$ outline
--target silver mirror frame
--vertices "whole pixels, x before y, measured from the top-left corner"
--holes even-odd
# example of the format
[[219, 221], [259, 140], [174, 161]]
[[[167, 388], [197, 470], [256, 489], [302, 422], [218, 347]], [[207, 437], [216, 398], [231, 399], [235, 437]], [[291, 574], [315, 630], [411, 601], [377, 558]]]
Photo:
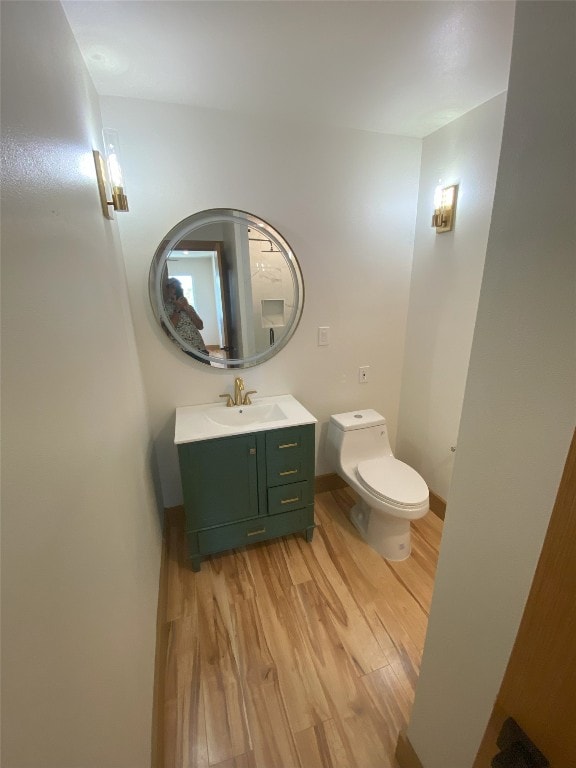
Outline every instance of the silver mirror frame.
[[[285, 346], [293, 335], [300, 321], [304, 304], [304, 283], [299, 263], [292, 249], [284, 237], [267, 222], [259, 217], [238, 209], [216, 208], [198, 212], [186, 218], [177, 224], [169, 231], [155, 251], [149, 274], [149, 292], [151, 304], [156, 320], [171, 340], [172, 347], [204, 364], [212, 364], [219, 368], [246, 368], [258, 365], [272, 358]], [[294, 290], [294, 304], [286, 323], [286, 331], [279, 340], [262, 352], [243, 358], [223, 358], [207, 355], [192, 347], [179, 335], [172, 325], [166, 313], [164, 301], [162, 280], [168, 257], [178, 242], [190, 236], [202, 227], [223, 222], [238, 224], [243, 224], [260, 232], [282, 252], [291, 276]]]

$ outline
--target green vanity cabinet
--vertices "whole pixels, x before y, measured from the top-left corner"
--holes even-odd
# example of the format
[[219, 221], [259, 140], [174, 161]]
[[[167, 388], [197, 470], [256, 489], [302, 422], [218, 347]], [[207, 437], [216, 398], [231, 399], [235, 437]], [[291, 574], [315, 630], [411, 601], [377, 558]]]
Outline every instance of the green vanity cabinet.
[[304, 532], [307, 540], [311, 541], [314, 528], [314, 424], [304, 425], [179, 444], [178, 450], [185, 510], [187, 543], [193, 570], [199, 570], [202, 558], [207, 555], [300, 531]]

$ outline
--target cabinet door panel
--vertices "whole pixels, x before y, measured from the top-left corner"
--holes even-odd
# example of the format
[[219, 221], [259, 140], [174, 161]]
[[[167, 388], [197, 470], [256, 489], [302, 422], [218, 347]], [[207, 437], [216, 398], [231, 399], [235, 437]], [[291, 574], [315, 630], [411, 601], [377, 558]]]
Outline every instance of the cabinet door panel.
[[203, 528], [253, 517], [259, 515], [258, 492], [258, 475], [256, 445], [255, 435], [243, 435], [180, 445], [179, 450], [183, 491], [188, 529]]

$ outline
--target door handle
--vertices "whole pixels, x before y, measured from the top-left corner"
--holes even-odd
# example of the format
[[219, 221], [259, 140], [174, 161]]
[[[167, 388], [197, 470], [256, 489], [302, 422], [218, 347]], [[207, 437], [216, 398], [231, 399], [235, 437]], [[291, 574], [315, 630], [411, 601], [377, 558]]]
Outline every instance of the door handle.
[[506, 719], [497, 738], [497, 745], [502, 751], [492, 759], [491, 764], [492, 768], [549, 768], [549, 763], [545, 756], [541, 753], [512, 717]]

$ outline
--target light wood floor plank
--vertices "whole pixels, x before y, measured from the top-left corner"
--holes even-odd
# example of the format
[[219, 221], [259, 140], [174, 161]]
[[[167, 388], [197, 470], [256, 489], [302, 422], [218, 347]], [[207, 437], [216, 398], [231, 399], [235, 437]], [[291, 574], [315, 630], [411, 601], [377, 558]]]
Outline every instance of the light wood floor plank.
[[257, 605], [247, 603], [242, 606], [235, 605], [240, 650], [243, 690], [250, 729], [251, 740], [257, 765], [273, 768], [287, 766], [300, 767], [300, 762], [279, 687], [277, 668], [269, 650]]
[[316, 533], [312, 545], [304, 548], [304, 555], [315, 585], [320, 592], [329, 612], [332, 625], [341, 641], [345, 646], [361, 674], [377, 669], [387, 663], [387, 658], [374, 636], [354, 595], [341, 558], [333, 547], [324, 526], [320, 526]]
[[323, 528], [329, 531], [330, 538], [339, 540], [339, 552], [338, 563], [349, 583], [354, 583], [356, 594], [363, 597], [357, 601], [361, 609], [371, 602], [377, 606], [378, 612], [384, 619], [384, 625], [395, 627], [395, 636], [396, 644], [401, 655], [407, 654], [414, 664], [418, 667], [427, 624], [427, 608], [419, 603], [395, 569], [408, 562], [392, 564], [387, 562], [364, 542], [345, 514], [355, 501], [351, 491], [343, 489], [332, 494], [340, 500], [339, 508], [328, 514], [321, 504], [318, 505], [318, 516]]
[[395, 748], [397, 735], [399, 730], [406, 727], [411, 706], [413, 702], [413, 696], [401, 682], [392, 667], [388, 666], [370, 673], [363, 678], [363, 682], [374, 706], [379, 711], [382, 721], [388, 725], [388, 742], [392, 754]]
[[269, 548], [263, 547], [253, 553], [252, 559], [252, 570], [259, 597], [259, 609], [264, 630], [271, 653], [276, 660], [280, 690], [286, 709], [292, 731], [295, 732], [306, 729], [330, 716], [322, 685], [311, 661], [311, 649], [298, 624], [295, 614], [295, 589], [293, 585], [286, 596], [278, 598], [271, 594], [268, 588], [270, 583], [268, 576], [272, 564], [269, 557]]
[[326, 602], [322, 593], [312, 581], [298, 586], [300, 608], [296, 612], [296, 619], [304, 634], [307, 634], [307, 644], [311, 651], [311, 660], [321, 681], [330, 708], [331, 716], [339, 718], [354, 714], [359, 692], [359, 679], [361, 668], [356, 659], [344, 646], [334, 625], [331, 614], [330, 607]]
[[348, 487], [315, 496], [316, 529], [312, 543], [296, 535], [208, 558], [198, 574], [189, 569], [182, 525], [176, 517], [166, 532], [168, 549], [165, 580], [168, 586], [160, 637], [166, 637], [163, 655], [165, 669], [164, 700], [160, 703], [164, 752], [160, 768], [395, 768], [394, 753], [398, 732], [408, 721], [422, 652], [443, 523], [433, 513], [413, 524], [413, 551], [410, 560], [389, 564], [363, 541], [348, 518], [356, 497]]
[[279, 543], [285, 557], [293, 586], [302, 583], [311, 579], [311, 575], [306, 563], [300, 546], [301, 538], [296, 536], [286, 536]]
[[[177, 703], [175, 698], [164, 700], [162, 707], [163, 716], [162, 723], [164, 734], [162, 741], [162, 745], [164, 754], [160, 757], [161, 761], [161, 768], [179, 768], [176, 758], [177, 735], [178, 726], [177, 719]], [[198, 768], [205, 768], [205, 766], [199, 764]]]
[[250, 752], [225, 761], [217, 764], [212, 764], [211, 768], [256, 768], [255, 758], [253, 752]]
[[232, 628], [232, 619], [229, 602], [218, 599], [217, 580], [214, 575], [210, 564], [203, 573], [198, 574], [198, 618], [194, 633], [198, 638], [200, 648], [201, 670], [200, 675], [205, 712], [209, 759], [212, 764], [246, 753], [251, 747], [246, 719], [242, 677], [237, 661], [238, 652], [235, 646], [235, 633]]

